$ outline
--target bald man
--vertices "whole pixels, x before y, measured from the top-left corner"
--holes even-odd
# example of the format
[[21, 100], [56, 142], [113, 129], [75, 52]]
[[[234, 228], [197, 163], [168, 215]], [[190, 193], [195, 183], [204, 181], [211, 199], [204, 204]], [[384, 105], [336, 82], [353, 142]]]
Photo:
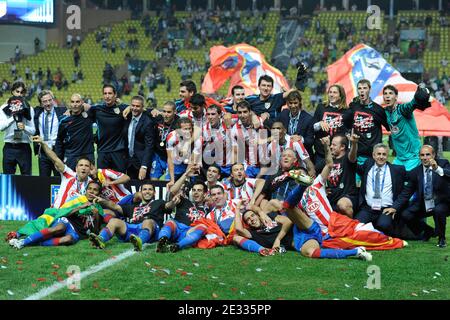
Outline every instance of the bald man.
[[[450, 190], [449, 186], [450, 178], [450, 165], [448, 160], [444, 159], [436, 159], [436, 153], [432, 146], [425, 145], [420, 148], [419, 156], [421, 164], [412, 170], [409, 174], [409, 181], [403, 191], [408, 198], [416, 192], [416, 199], [407, 209], [402, 212], [402, 217], [408, 225], [411, 230], [426, 241], [431, 237], [438, 236], [438, 247], [442, 248], [446, 247], [445, 228], [446, 230], [446, 218], [449, 214], [449, 204]], [[435, 230], [427, 224], [423, 219], [432, 215], [435, 223]]]

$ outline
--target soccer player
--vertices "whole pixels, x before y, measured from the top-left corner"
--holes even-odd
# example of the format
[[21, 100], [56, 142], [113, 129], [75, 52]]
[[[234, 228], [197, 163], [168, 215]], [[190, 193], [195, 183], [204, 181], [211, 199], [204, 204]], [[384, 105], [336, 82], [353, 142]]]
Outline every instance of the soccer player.
[[259, 179], [249, 178], [246, 176], [244, 164], [240, 163], [234, 163], [231, 168], [231, 173], [230, 177], [222, 180], [225, 190], [228, 194], [228, 199], [232, 200], [237, 199], [247, 199], [249, 202], [252, 197], [257, 184], [263, 184], [265, 180]]
[[232, 114], [237, 114], [237, 104], [245, 99], [245, 90], [242, 86], [238, 85], [234, 85], [236, 86], [233, 86], [231, 91], [232, 97], [232, 102], [224, 106], [225, 111]]
[[185, 80], [180, 83], [179, 89], [179, 93], [180, 99], [179, 99], [175, 101], [176, 109], [176, 113], [179, 114], [183, 111], [190, 108], [190, 99], [193, 95], [197, 93], [197, 89], [195, 83], [191, 80]]
[[[264, 148], [260, 148], [259, 140], [259, 129], [263, 129], [263, 124], [261, 119], [257, 127], [252, 121], [251, 109], [248, 101], [242, 101], [237, 106], [239, 121], [232, 127], [231, 136], [232, 141], [234, 162], [243, 162], [245, 159], [246, 165], [246, 172], [247, 176], [254, 178], [258, 176], [260, 172], [260, 155]], [[264, 145], [265, 148], [268, 145]]]
[[[102, 221], [103, 209], [92, 201], [100, 194], [101, 186], [99, 182], [95, 181], [91, 181], [88, 183], [86, 195], [88, 202], [69, 211], [62, 209], [57, 209], [61, 214], [56, 214], [56, 218], [49, 227], [32, 234], [23, 239], [18, 239], [14, 238], [9, 241], [10, 245], [17, 249], [21, 249], [26, 246], [37, 244], [44, 246], [50, 246], [71, 245], [76, 243], [81, 239], [86, 238], [89, 232], [98, 232]], [[60, 215], [64, 212], [64, 215]]]
[[314, 143], [316, 172], [320, 172], [324, 165], [324, 148], [320, 141], [321, 138], [329, 135], [331, 139], [336, 134], [341, 133], [346, 134], [351, 129], [352, 121], [352, 112], [346, 104], [346, 96], [344, 88], [338, 84], [334, 84], [328, 88], [328, 100], [325, 105], [319, 105], [314, 114], [314, 123], [315, 139]]
[[416, 123], [413, 112], [415, 109], [424, 110], [432, 105], [428, 102], [430, 95], [428, 90], [418, 87], [413, 99], [408, 103], [400, 104], [397, 102], [398, 96], [398, 89], [392, 85], [388, 85], [383, 88], [383, 99], [386, 106], [385, 111], [387, 116], [387, 120], [390, 128], [392, 143], [396, 154], [396, 158], [392, 164], [404, 165], [407, 171], [410, 171], [421, 164], [419, 157], [421, 143]]
[[[295, 141], [290, 135], [287, 135], [286, 130], [282, 122], [276, 120], [272, 125], [272, 130], [271, 134], [272, 140], [269, 144], [268, 147], [269, 152], [276, 155], [276, 164], [280, 163], [281, 153], [288, 148], [292, 149], [296, 152], [296, 156], [300, 166], [307, 168], [309, 175], [315, 176], [315, 170], [314, 165], [311, 160], [308, 152], [300, 140]], [[275, 140], [278, 138], [277, 142]]]
[[186, 171], [177, 181], [170, 190], [170, 194], [173, 198], [172, 199], [176, 205], [176, 211], [174, 219], [169, 220], [162, 228], [158, 237], [158, 243], [156, 252], [164, 253], [165, 252], [175, 252], [195, 244], [199, 241], [206, 232], [207, 227], [202, 224], [191, 226], [195, 221], [205, 217], [207, 212], [204, 201], [206, 193], [206, 187], [203, 182], [197, 181], [192, 184], [192, 202], [189, 198], [189, 188], [186, 184], [189, 178], [199, 173], [196, 166], [192, 165]]
[[360, 137], [358, 143], [358, 159], [357, 163], [361, 165], [369, 158], [371, 158], [373, 146], [382, 142], [382, 125], [389, 131], [390, 129], [387, 120], [386, 114], [382, 107], [373, 101], [370, 97], [371, 83], [365, 79], [360, 79], [357, 84], [357, 89], [358, 95], [349, 106], [353, 111], [353, 125], [354, 133]]
[[231, 200], [227, 200], [227, 195], [223, 187], [219, 185], [215, 185], [217, 186], [212, 187], [210, 191], [211, 197], [215, 205], [213, 209], [207, 214], [206, 218], [215, 222], [220, 228], [227, 237], [234, 232], [232, 225], [235, 217], [236, 209], [237, 211], [236, 204]]
[[[352, 218], [355, 210], [358, 208], [358, 192], [356, 188], [357, 153], [359, 136], [353, 133], [349, 136], [349, 140], [346, 136], [339, 134], [334, 136], [331, 142], [330, 150], [333, 161], [333, 166], [327, 180], [327, 197], [331, 204], [334, 211], [338, 212]], [[350, 139], [351, 147], [347, 152]]]
[[142, 201], [138, 204], [131, 204], [119, 205], [100, 197], [96, 197], [95, 201], [104, 207], [112, 210], [119, 214], [119, 218], [112, 218], [105, 227], [101, 230], [99, 234], [91, 233], [89, 239], [95, 248], [104, 249], [108, 241], [115, 235], [122, 242], [131, 242], [136, 251], [142, 251], [142, 245], [156, 240], [160, 229], [164, 223], [165, 214], [170, 214], [172, 208], [172, 203], [154, 199], [155, 193], [155, 189], [153, 185], [149, 183], [145, 183], [141, 185], [140, 192], [142, 196]]
[[195, 135], [193, 122], [188, 118], [179, 118], [177, 126], [178, 128], [167, 135], [167, 157], [168, 169], [170, 177], [170, 181], [167, 185], [168, 190], [186, 170], [188, 163], [201, 164], [202, 146], [202, 139], [195, 139]]
[[75, 172], [66, 165], [62, 160], [58, 158], [54, 151], [53, 151], [45, 144], [40, 136], [33, 136], [32, 141], [40, 145], [41, 149], [54, 164], [55, 168], [61, 175], [61, 183], [59, 191], [54, 203], [53, 203], [52, 207], [56, 208], [60, 208], [67, 200], [75, 195], [85, 195], [88, 186], [88, 182], [92, 179], [88, 176], [91, 172], [92, 166], [91, 160], [85, 157], [81, 157], [77, 160]]
[[[166, 172], [168, 167], [167, 162], [167, 153], [166, 149], [167, 143], [167, 138], [168, 134], [176, 129], [177, 120], [180, 119], [176, 113], [176, 107], [174, 103], [169, 101], [163, 105], [163, 109], [162, 114], [155, 117], [155, 131], [156, 139], [154, 156], [152, 160], [152, 167], [150, 176], [152, 180], [158, 180]], [[169, 179], [166, 174], [166, 180], [170, 180]]]
[[225, 189], [224, 185], [220, 182], [221, 172], [220, 168], [217, 164], [213, 164], [208, 167], [208, 168], [206, 172], [206, 179], [207, 193], [205, 197], [205, 201], [206, 205], [208, 208], [212, 208], [214, 205], [213, 199], [211, 198], [211, 194], [210, 192], [212, 187], [219, 185], [223, 187]]
[[98, 153], [97, 166], [100, 168], [109, 168], [121, 172], [126, 172], [128, 155], [126, 136], [123, 132], [126, 124], [126, 121], [123, 115], [123, 111], [127, 108], [127, 105], [117, 103], [117, 93], [115, 87], [107, 84], [103, 86], [103, 103], [87, 107], [89, 116], [92, 117], [97, 124], [98, 128], [97, 132], [98, 138], [97, 147], [98, 145]]
[[206, 118], [207, 120], [206, 113], [206, 103], [205, 98], [203, 95], [196, 93], [190, 97], [190, 108], [183, 111], [177, 114], [182, 118], [186, 117], [193, 121], [194, 125], [199, 128], [203, 128], [203, 126], [207, 123]]
[[[308, 217], [299, 207], [291, 209], [287, 209], [288, 217], [280, 215], [272, 215], [274, 219], [269, 227], [262, 222], [261, 218], [252, 211], [246, 211], [243, 216], [243, 220], [250, 227], [247, 229], [243, 227], [241, 214], [237, 211], [235, 220], [236, 234], [233, 239], [234, 243], [239, 247], [250, 252], [256, 252], [263, 256], [268, 256], [273, 255], [278, 252], [283, 253], [286, 249], [292, 249], [299, 252], [305, 257], [312, 258], [344, 259], [353, 256], [363, 260], [372, 261], [372, 255], [366, 251], [364, 247], [358, 247], [354, 249], [347, 250], [337, 249], [325, 249], [321, 247], [323, 240], [322, 234], [320, 228], [317, 223]], [[282, 210], [281, 202], [277, 200], [272, 200], [268, 205], [273, 207], [276, 210]]]
[[75, 170], [77, 159], [81, 157], [86, 157], [94, 164], [94, 137], [92, 127], [93, 121], [83, 109], [83, 100], [80, 94], [76, 93], [71, 96], [69, 109], [70, 115], [65, 117], [61, 120], [58, 128], [58, 132], [54, 150], [57, 156], [64, 161], [69, 168]]
[[130, 191], [125, 188], [124, 184], [128, 183], [131, 179], [128, 175], [109, 169], [97, 169], [93, 165], [90, 176], [94, 179], [97, 179], [101, 182], [103, 187], [102, 189], [101, 196], [113, 202], [113, 203], [117, 203], [123, 199], [131, 194]]

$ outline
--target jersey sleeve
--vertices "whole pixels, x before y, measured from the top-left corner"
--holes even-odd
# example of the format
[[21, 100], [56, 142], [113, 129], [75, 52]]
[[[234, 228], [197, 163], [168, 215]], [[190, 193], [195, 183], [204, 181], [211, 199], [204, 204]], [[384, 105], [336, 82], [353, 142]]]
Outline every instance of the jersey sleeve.
[[309, 158], [309, 154], [305, 147], [304, 146], [300, 141], [298, 141], [294, 143], [295, 151], [296, 149], [297, 154], [301, 160], [305, 160]]
[[124, 174], [110, 169], [102, 169], [101, 171], [104, 176], [109, 178], [114, 181], [115, 180], [117, 180], [123, 176], [124, 176]]
[[173, 150], [176, 142], [177, 141], [176, 137], [176, 133], [177, 132], [173, 131], [169, 133], [166, 139], [166, 149], [169, 150]]

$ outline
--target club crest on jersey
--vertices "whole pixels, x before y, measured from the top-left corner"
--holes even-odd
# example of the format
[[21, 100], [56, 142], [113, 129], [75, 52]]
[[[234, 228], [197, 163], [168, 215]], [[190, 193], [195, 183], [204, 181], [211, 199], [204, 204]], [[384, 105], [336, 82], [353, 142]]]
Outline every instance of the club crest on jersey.
[[266, 102], [264, 106], [265, 106], [265, 109], [269, 109], [271, 105], [271, 103], [270, 102]]
[[120, 112], [120, 110], [117, 106], [115, 109], [114, 107], [114, 112], [118, 115]]
[[88, 116], [88, 115], [84, 110], [82, 113], [82, 117], [85, 118], [89, 117]]

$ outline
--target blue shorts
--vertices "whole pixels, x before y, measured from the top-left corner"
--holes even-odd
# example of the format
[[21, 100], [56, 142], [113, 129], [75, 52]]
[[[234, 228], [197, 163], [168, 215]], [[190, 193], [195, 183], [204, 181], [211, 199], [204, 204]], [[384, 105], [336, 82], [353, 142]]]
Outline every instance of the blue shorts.
[[[129, 242], [130, 238], [131, 235], [135, 235], [138, 236], [142, 229], [142, 225], [143, 223], [138, 224], [134, 224], [126, 223], [126, 227], [127, 229], [125, 234], [121, 236], [122, 235], [117, 235], [117, 238], [122, 242]], [[157, 240], [160, 228], [155, 222], [155, 228], [151, 236], [149, 243], [153, 242]]]
[[191, 227], [175, 220], [172, 220], [176, 225], [175, 233], [171, 235], [171, 240], [177, 242], [182, 239], [186, 237], [187, 232], [191, 229]]
[[322, 233], [319, 225], [315, 222], [313, 222], [311, 226], [308, 230], [301, 230], [295, 225], [293, 226], [294, 242], [294, 246], [296, 250], [296, 251], [301, 252], [302, 247], [307, 241], [311, 240], [315, 240], [321, 245], [323, 240]]
[[245, 172], [247, 176], [247, 177], [252, 178], [256, 178], [260, 171], [260, 167], [251, 166], [247, 166]]
[[160, 158], [160, 156], [156, 153], [155, 152], [152, 162], [152, 166], [150, 174], [150, 177], [154, 179], [159, 179], [164, 173], [165, 175], [165, 179], [168, 180], [168, 173], [167, 171], [168, 167], [167, 162]]
[[66, 228], [66, 230], [64, 236], [70, 235], [73, 239], [72, 244], [73, 244], [77, 243], [80, 239], [80, 237], [79, 235], [71, 224], [66, 217], [62, 217], [55, 220], [54, 220], [50, 226], [51, 227], [53, 227], [59, 224], [64, 224]]

